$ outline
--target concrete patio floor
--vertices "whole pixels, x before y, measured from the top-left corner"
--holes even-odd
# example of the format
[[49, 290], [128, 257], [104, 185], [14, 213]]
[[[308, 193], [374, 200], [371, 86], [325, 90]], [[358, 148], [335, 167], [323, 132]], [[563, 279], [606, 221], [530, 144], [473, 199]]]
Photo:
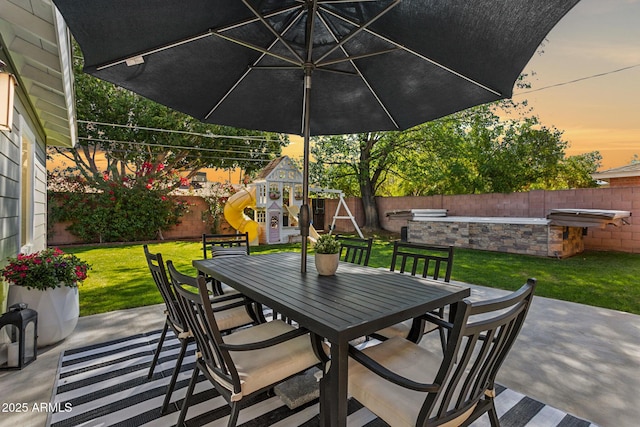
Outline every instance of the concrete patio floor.
[[[498, 381], [507, 387], [564, 411], [604, 427], [637, 427], [640, 423], [640, 316], [540, 297], [536, 297], [519, 338], [498, 376]], [[46, 404], [50, 402], [61, 353], [65, 350], [95, 344], [161, 328], [163, 324], [163, 305], [130, 309], [81, 318], [74, 333], [61, 343], [41, 350], [36, 361], [21, 371], [3, 371], [0, 375], [2, 394], [0, 398], [0, 426], [25, 427], [46, 426], [48, 414], [46, 406], [42, 411], [33, 411], [34, 405]], [[506, 292], [473, 286], [472, 299], [492, 298]], [[11, 403], [27, 404], [27, 412], [9, 411]]]

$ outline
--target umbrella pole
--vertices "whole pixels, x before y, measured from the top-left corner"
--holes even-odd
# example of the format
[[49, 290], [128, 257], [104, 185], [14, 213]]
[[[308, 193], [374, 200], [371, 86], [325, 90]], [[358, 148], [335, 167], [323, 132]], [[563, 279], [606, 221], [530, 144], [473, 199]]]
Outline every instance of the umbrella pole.
[[310, 144], [310, 113], [309, 109], [310, 103], [311, 79], [311, 67], [305, 67], [305, 78], [304, 109], [304, 145], [303, 168], [303, 199], [304, 203], [301, 208], [300, 215], [300, 223], [302, 242], [301, 267], [301, 273], [306, 273], [307, 269], [307, 249], [310, 221], [309, 198], [309, 166]]

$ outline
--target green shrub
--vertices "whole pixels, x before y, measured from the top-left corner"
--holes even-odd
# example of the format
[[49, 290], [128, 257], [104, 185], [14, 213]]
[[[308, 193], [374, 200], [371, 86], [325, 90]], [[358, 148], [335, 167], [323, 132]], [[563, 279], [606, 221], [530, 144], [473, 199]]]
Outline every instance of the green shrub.
[[180, 222], [180, 218], [188, 209], [188, 204], [176, 197], [168, 195], [181, 178], [175, 174], [162, 173], [162, 167], [145, 164], [135, 176], [126, 175], [118, 181], [110, 179], [107, 173], [89, 180], [77, 177], [67, 180], [64, 192], [49, 192], [50, 217], [60, 221], [70, 221], [69, 231], [86, 242], [122, 242], [152, 240], [161, 232], [170, 228]]

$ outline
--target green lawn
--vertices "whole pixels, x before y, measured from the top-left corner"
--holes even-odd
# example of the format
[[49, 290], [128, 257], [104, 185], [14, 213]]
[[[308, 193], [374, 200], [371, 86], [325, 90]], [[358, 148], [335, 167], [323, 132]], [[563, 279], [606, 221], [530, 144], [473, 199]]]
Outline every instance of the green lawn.
[[[538, 279], [536, 295], [640, 314], [640, 255], [612, 252], [587, 252], [564, 260], [500, 253], [455, 249], [452, 279], [475, 284], [511, 290], [518, 289], [530, 276]], [[113, 246], [78, 247], [65, 249], [93, 265], [88, 278], [80, 288], [81, 316], [153, 304], [162, 302], [147, 268], [141, 243]], [[177, 269], [187, 274], [195, 274], [191, 261], [202, 257], [200, 242], [167, 242], [149, 245], [151, 252], [161, 252], [166, 260], [172, 260]], [[370, 263], [372, 267], [389, 267], [393, 246], [386, 239], [375, 240]], [[300, 244], [259, 246], [251, 249], [253, 254], [283, 251], [300, 251]]]

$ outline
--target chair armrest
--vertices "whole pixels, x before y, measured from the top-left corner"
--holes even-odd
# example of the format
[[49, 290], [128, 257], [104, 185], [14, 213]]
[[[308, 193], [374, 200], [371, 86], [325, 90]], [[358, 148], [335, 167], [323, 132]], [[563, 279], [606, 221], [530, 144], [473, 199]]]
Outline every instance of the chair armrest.
[[309, 331], [303, 328], [298, 328], [288, 332], [268, 339], [266, 340], [242, 344], [221, 344], [220, 347], [229, 351], [250, 351], [270, 347], [309, 333]]
[[230, 301], [239, 300], [243, 300], [247, 299], [244, 295], [240, 294], [229, 294], [227, 295], [209, 295], [209, 299], [211, 303], [216, 303]]
[[349, 354], [353, 359], [384, 379], [402, 387], [422, 392], [436, 392], [442, 387], [438, 384], [432, 383], [428, 384], [416, 382], [400, 375], [386, 368], [364, 353], [351, 345], [349, 345]]
[[226, 304], [220, 306], [212, 307], [213, 312], [216, 313], [239, 307], [246, 307], [251, 303], [244, 300], [237, 300], [237, 301]]
[[453, 329], [453, 323], [447, 321], [441, 318], [430, 313], [427, 313], [420, 316], [419, 315], [419, 319], [422, 319], [430, 323], [432, 323], [440, 327], [442, 327], [446, 329], [451, 330]]

